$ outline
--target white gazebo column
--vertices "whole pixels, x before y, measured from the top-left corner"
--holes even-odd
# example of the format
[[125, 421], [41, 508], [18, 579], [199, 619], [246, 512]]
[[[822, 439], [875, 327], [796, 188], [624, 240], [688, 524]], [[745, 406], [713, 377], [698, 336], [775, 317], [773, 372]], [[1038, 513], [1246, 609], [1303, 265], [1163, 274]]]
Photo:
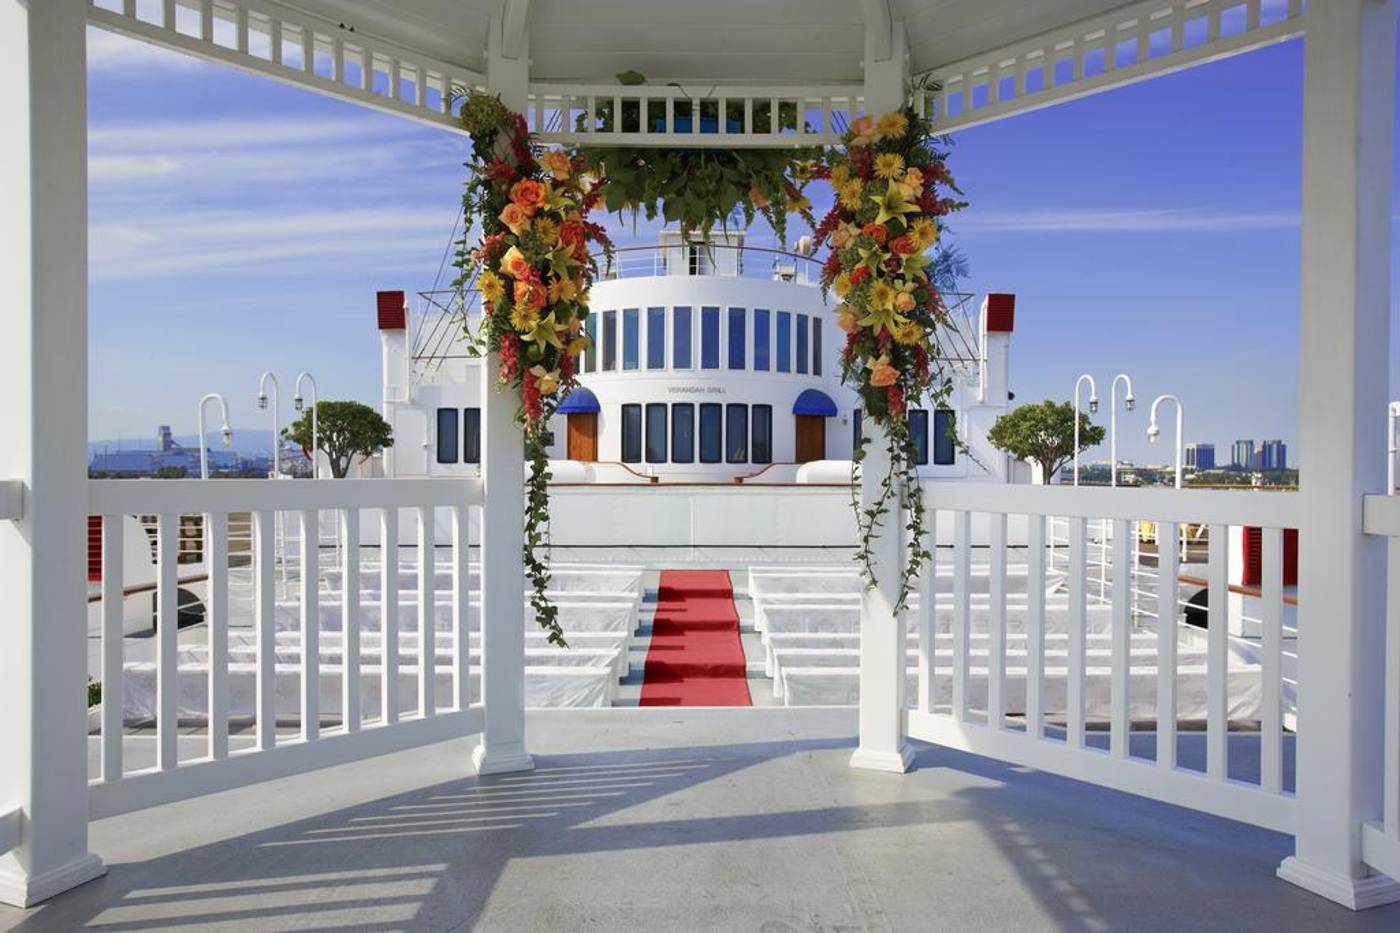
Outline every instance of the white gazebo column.
[[[534, 766], [525, 744], [524, 619], [523, 527], [524, 519], [524, 463], [522, 431], [514, 419], [520, 401], [514, 388], [498, 389], [499, 357], [492, 352], [482, 369], [482, 472], [484, 495], [481, 548], [481, 575], [482, 699], [485, 709], [484, 731], [473, 758], [479, 774], [529, 770]], [[516, 59], [501, 55], [501, 20], [492, 20], [488, 54], [490, 83], [507, 107], [518, 112], [526, 111], [528, 84], [528, 51], [523, 40]]]
[[1385, 488], [1385, 424], [1390, 338], [1388, 324], [1396, 15], [1393, 0], [1330, 0], [1309, 10], [1306, 35], [1302, 207], [1302, 277], [1300, 435], [1302, 449], [1298, 656], [1299, 672], [1296, 849], [1279, 869], [1280, 877], [1350, 907], [1361, 908], [1400, 899], [1400, 885], [1370, 873], [1361, 860], [1360, 824], [1380, 815], [1381, 800], [1385, 569], [1384, 543], [1362, 533], [1362, 496]]
[[4, 339], [0, 343], [0, 477], [24, 482], [23, 517], [0, 521], [0, 814], [19, 810], [19, 844], [0, 858], [0, 901], [25, 907], [104, 873], [103, 864], [88, 851], [85, 567], [87, 387], [87, 250], [85, 0], [0, 0], [0, 111], [6, 131], [0, 143], [0, 227], [0, 288], [3, 292]]
[[[861, 611], [859, 725], [859, 744], [851, 759], [852, 767], [895, 772], [908, 771], [914, 752], [905, 737], [904, 721], [906, 661], [905, 619], [894, 611], [902, 574], [904, 523], [902, 505], [896, 498], [883, 520], [878, 539], [869, 546], [878, 586], [863, 592]], [[868, 12], [866, 25], [865, 84], [865, 112], [877, 116], [900, 108], [904, 104], [907, 56], [902, 23]], [[889, 470], [888, 434], [868, 416], [862, 419], [867, 454], [862, 465], [861, 509], [868, 509], [880, 495], [881, 481]], [[866, 9], [881, 12], [884, 3], [868, 4]]]

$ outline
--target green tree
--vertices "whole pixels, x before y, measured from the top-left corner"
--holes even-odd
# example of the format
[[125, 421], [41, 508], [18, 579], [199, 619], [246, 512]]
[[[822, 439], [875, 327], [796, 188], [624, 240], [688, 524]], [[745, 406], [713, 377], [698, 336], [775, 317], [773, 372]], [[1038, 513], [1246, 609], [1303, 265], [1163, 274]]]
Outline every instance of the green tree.
[[[987, 437], [995, 447], [1019, 459], [1033, 460], [1039, 465], [1043, 481], [1049, 485], [1055, 472], [1074, 456], [1074, 406], [1069, 402], [1057, 403], [1048, 399], [1042, 402], [1023, 405], [1006, 415], [998, 417]], [[1105, 428], [1091, 423], [1087, 416], [1080, 413], [1079, 451], [1083, 451], [1102, 442], [1105, 436]]]
[[[344, 478], [355, 456], [368, 457], [393, 444], [392, 427], [371, 407], [355, 401], [320, 401], [314, 408], [317, 419], [319, 450], [327, 455], [334, 478]], [[283, 431], [283, 437], [309, 453], [312, 449], [312, 408], [307, 408], [299, 419]]]

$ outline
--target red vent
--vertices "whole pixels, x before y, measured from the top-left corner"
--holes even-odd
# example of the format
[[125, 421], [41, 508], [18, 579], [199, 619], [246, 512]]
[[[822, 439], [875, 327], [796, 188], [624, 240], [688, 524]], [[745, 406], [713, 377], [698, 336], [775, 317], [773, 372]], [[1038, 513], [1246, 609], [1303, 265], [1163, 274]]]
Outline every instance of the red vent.
[[406, 330], [406, 306], [405, 291], [377, 291], [377, 309], [378, 327], [382, 331]]
[[988, 293], [986, 300], [986, 330], [990, 333], [1012, 333], [1014, 329], [1015, 303], [1015, 295], [1007, 293]]
[[[1247, 526], [1243, 528], [1242, 584], [1251, 587], [1262, 586], [1262, 528]], [[1283, 529], [1283, 585], [1296, 587], [1298, 562], [1297, 529]]]
[[88, 582], [99, 582], [102, 578], [102, 535], [103, 521], [101, 516], [89, 515], [87, 529], [87, 544]]

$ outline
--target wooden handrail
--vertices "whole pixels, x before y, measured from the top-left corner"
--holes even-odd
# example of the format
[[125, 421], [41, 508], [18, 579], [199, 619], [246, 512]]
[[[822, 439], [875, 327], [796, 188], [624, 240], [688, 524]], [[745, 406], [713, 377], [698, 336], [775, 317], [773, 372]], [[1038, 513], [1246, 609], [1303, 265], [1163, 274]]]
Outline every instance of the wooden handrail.
[[[124, 587], [122, 593], [123, 597], [140, 594], [146, 592], [152, 592], [158, 589], [158, 583], [152, 582]], [[176, 585], [183, 585], [207, 581], [209, 577], [206, 572], [189, 576], [177, 578]], [[101, 601], [102, 595], [100, 592], [96, 594], [90, 594], [87, 600], [89, 604]]]
[[[1238, 584], [1229, 584], [1228, 588], [1230, 593], [1258, 598], [1262, 598], [1262, 589]], [[1209, 580], [1189, 575], [1178, 575], [1178, 582], [1207, 587], [1209, 587]], [[1285, 594], [1282, 598], [1284, 604], [1297, 607], [1297, 597]]]

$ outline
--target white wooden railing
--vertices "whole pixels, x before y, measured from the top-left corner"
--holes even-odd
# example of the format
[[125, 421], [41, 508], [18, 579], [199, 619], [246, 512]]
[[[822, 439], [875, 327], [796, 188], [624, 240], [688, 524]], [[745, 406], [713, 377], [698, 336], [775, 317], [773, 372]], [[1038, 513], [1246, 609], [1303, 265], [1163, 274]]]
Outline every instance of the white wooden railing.
[[1365, 862], [1393, 878], [1400, 878], [1400, 495], [1374, 495], [1365, 497], [1364, 514], [1365, 533], [1387, 537], [1387, 596], [1385, 630], [1385, 662], [1382, 818], [1380, 822], [1367, 824], [1362, 829], [1362, 854]]
[[[923, 593], [914, 622], [919, 644], [918, 686], [906, 719], [910, 736], [1288, 832], [1293, 828], [1293, 796], [1286, 789], [1282, 701], [1283, 529], [1298, 526], [1296, 496], [1247, 492], [1117, 489], [933, 483], [924, 490], [935, 524], [952, 523], [952, 555], [940, 548], [935, 560], [952, 564], [951, 657], [945, 662], [938, 652], [932, 593]], [[1130, 554], [1133, 524], [1144, 521], [1158, 523], [1157, 541], [1175, 542], [1184, 522], [1210, 525], [1208, 572], [1209, 622], [1204, 650], [1205, 716], [1199, 735], [1205, 753], [1178, 728], [1178, 645], [1196, 632], [1184, 633], [1177, 586], [1157, 586], [1155, 620], [1135, 622], [1132, 615], [1133, 563]], [[1229, 528], [1232, 524], [1263, 527], [1262, 639], [1258, 671], [1259, 721], [1232, 725], [1230, 718], [1232, 671], [1228, 626]], [[1086, 664], [1086, 633], [1089, 610], [1088, 525], [1098, 520], [1110, 523], [1107, 717], [1085, 715], [1089, 678], [1104, 678]], [[1046, 703], [1046, 525], [1051, 515], [1068, 519], [1067, 614], [1063, 668], [1064, 702], [1058, 709]], [[1024, 667], [1007, 664], [1008, 523], [1025, 526], [1026, 602]], [[1129, 745], [1134, 718], [1130, 712], [1133, 637], [1155, 636], [1155, 711], [1155, 742]], [[974, 659], [971, 603], [972, 517], [988, 516], [989, 612], [986, 633], [976, 633], [988, 648]], [[1244, 761], [1231, 762], [1239, 741], [1258, 735], [1259, 772], [1241, 780]], [[1170, 545], [1160, 551], [1157, 575], [1162, 582], [1178, 579], [1179, 551]], [[1024, 709], [1008, 705], [1008, 678], [1024, 678]], [[984, 702], [974, 705], [974, 687], [985, 681]]]
[[1304, 27], [1304, 0], [1143, 0], [1066, 27], [926, 72], [922, 82], [928, 89], [916, 93], [914, 104], [933, 121], [935, 129], [947, 131], [1099, 91], [1186, 65], [1238, 53], [1300, 35]]
[[470, 69], [436, 59], [275, 0], [91, 0], [88, 21], [105, 29], [207, 59], [457, 131], [457, 95], [462, 91], [485, 86], [485, 76]]
[[[255, 480], [90, 481], [90, 514], [102, 516], [101, 679], [105, 689], [101, 710], [100, 775], [91, 781], [90, 807], [94, 818], [437, 740], [480, 733], [483, 707], [473, 704], [469, 649], [469, 510], [482, 504], [481, 481], [470, 479], [269, 481]], [[123, 515], [157, 515], [154, 765], [133, 770], [124, 763], [128, 750], [149, 736], [126, 736], [123, 727]], [[207, 725], [202, 751], [190, 757], [179, 737], [178, 525], [181, 515], [203, 515], [205, 531], [207, 688]], [[256, 675], [251, 730], [231, 740], [229, 706], [229, 622], [230, 580], [228, 522], [230, 513], [252, 513], [254, 534], [250, 572]], [[275, 518], [283, 512], [298, 530], [296, 590], [299, 612], [297, 668], [299, 695], [295, 734], [278, 731]], [[379, 523], [381, 594], [378, 716], [362, 717], [360, 623], [361, 530], [364, 512]], [[399, 530], [401, 510], [417, 521], [417, 653], [407, 662], [417, 667], [417, 703], [412, 717], [400, 715]], [[451, 696], [436, 696], [434, 517], [439, 508], [452, 515]], [[320, 590], [324, 556], [337, 564], [343, 580], [339, 670], [322, 670]], [[341, 548], [321, 550], [319, 526], [326, 510], [334, 513], [341, 529]], [[340, 709], [321, 710], [321, 679], [340, 675]]]
[[527, 113], [528, 124], [543, 142], [568, 145], [625, 146], [670, 145], [736, 147], [817, 146], [835, 145], [864, 106], [862, 84], [838, 84], [814, 86], [684, 86], [677, 84], [635, 86], [531, 83]]

